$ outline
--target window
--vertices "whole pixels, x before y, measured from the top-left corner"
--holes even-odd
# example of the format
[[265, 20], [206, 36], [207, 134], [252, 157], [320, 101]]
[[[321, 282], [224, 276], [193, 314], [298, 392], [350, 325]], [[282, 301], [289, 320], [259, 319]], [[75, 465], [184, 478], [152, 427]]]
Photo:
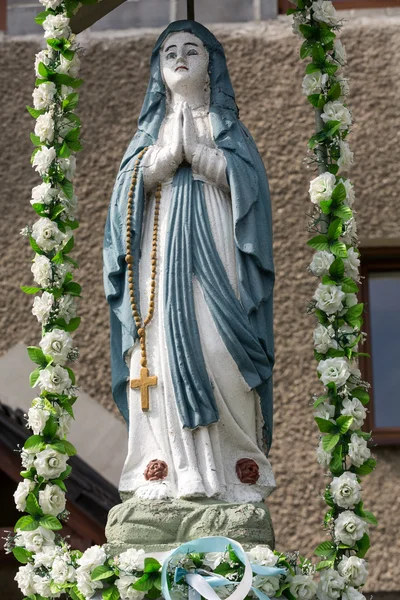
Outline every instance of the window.
[[400, 252], [400, 247], [371, 247], [361, 248], [361, 274], [364, 279], [359, 298], [365, 305], [364, 330], [368, 336], [367, 341], [360, 350], [369, 354], [371, 358], [360, 357], [360, 367], [364, 379], [371, 383], [369, 411], [366, 422], [366, 429], [373, 432], [373, 441], [379, 445], [400, 444]]
[[[400, 0], [333, 0], [333, 3], [336, 9], [356, 9], [377, 8], [400, 7]], [[280, 13], [286, 14], [286, 11], [290, 8], [296, 7], [288, 1], [290, 0], [278, 0], [279, 12]]]

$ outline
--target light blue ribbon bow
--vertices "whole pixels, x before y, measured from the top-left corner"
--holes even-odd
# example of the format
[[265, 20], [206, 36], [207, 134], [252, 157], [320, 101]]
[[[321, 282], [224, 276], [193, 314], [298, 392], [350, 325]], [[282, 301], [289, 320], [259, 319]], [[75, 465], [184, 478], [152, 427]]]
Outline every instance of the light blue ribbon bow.
[[174, 583], [176, 584], [184, 578], [189, 587], [188, 600], [201, 600], [201, 596], [207, 600], [221, 600], [214, 590], [216, 587], [232, 585], [237, 587], [226, 600], [243, 600], [251, 589], [259, 600], [271, 600], [266, 594], [251, 585], [253, 573], [264, 576], [274, 576], [287, 573], [285, 568], [267, 567], [250, 563], [246, 554], [240, 544], [226, 537], [206, 537], [183, 544], [175, 550], [164, 560], [161, 575], [162, 579], [161, 584], [163, 597], [167, 600], [173, 600], [169, 592], [167, 575], [169, 564], [172, 558], [178, 554], [217, 552], [225, 552], [229, 544], [245, 567], [245, 573], [241, 582], [233, 582], [218, 574], [211, 574], [203, 569], [194, 569], [189, 571], [181, 567], [176, 568], [174, 574]]

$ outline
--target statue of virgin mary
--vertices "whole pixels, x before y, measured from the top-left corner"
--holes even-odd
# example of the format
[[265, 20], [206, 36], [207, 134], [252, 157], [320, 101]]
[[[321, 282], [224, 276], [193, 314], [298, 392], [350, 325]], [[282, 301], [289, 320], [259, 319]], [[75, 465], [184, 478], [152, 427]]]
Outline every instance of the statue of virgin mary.
[[[129, 427], [128, 451], [118, 489], [148, 500], [213, 498], [232, 503], [260, 502], [276, 487], [267, 454], [271, 444], [272, 424], [273, 311], [272, 304], [274, 277], [270, 197], [266, 173], [253, 139], [240, 120], [222, 46], [207, 29], [195, 21], [180, 21], [170, 24], [157, 41], [151, 57], [151, 74], [137, 130], [122, 160], [112, 196], [106, 225], [104, 247], [104, 282], [111, 315], [111, 348], [113, 396]], [[139, 328], [132, 315], [130, 287], [135, 289], [136, 309], [143, 322], [152, 301], [152, 320], [145, 327], [147, 367], [158, 383], [149, 388], [149, 410], [142, 410], [141, 389], [128, 383], [138, 379], [142, 367]], [[129, 277], [126, 254], [130, 251], [134, 284]], [[125, 233], [128, 210], [130, 219], [129, 250]], [[157, 253], [152, 255], [154, 234], [157, 238]], [[158, 226], [154, 231], [156, 211]]]

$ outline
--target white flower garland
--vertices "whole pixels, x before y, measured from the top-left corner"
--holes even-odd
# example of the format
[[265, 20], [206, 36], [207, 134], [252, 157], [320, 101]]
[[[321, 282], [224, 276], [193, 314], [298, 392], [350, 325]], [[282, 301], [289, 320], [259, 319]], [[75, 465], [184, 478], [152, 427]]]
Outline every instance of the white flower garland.
[[[67, 363], [79, 356], [70, 334], [79, 326], [75, 302], [82, 288], [73, 280], [72, 269], [76, 264], [69, 254], [74, 244], [73, 231], [78, 225], [75, 214], [77, 201], [72, 184], [76, 163], [74, 153], [80, 150], [80, 120], [73, 112], [79, 99], [75, 90], [82, 83], [77, 78], [80, 63], [75, 38], [69, 27], [69, 19], [80, 6], [79, 0], [40, 0], [47, 9], [35, 19], [43, 26], [47, 47], [36, 55], [35, 68], [37, 77], [30, 114], [37, 120], [31, 139], [35, 147], [31, 162], [43, 181], [32, 190], [31, 205], [40, 218], [24, 230], [35, 253], [31, 271], [38, 287], [22, 286], [23, 292], [36, 295], [32, 311], [42, 326], [40, 346], [27, 348], [30, 357], [37, 366], [30, 376], [31, 386], [40, 385], [41, 395], [33, 400], [26, 419], [33, 432], [22, 450], [23, 478], [14, 495], [17, 509], [29, 513], [17, 522], [14, 535], [10, 535], [6, 546], [22, 564], [15, 579], [23, 593], [31, 599], [59, 598], [63, 593], [73, 600], [89, 600], [99, 591], [104, 600], [138, 600], [161, 597], [161, 564], [153, 558], [145, 558], [143, 550], [130, 549], [115, 557], [108, 556], [103, 548], [94, 545], [83, 553], [72, 549], [57, 533], [66, 517], [65, 481], [71, 470], [66, 461], [77, 451], [66, 439], [73, 413], [75, 375]], [[312, 57], [303, 80], [303, 91], [316, 110], [317, 132], [308, 143], [320, 173], [310, 183], [309, 195], [315, 211], [310, 229], [316, 234], [307, 244], [316, 250], [308, 270], [320, 279], [310, 307], [319, 322], [313, 334], [318, 375], [326, 390], [322, 396], [314, 398], [315, 420], [322, 435], [316, 458], [333, 475], [324, 496], [329, 508], [324, 521], [333, 539], [320, 544], [314, 553], [321, 558], [316, 566], [296, 553], [285, 555], [260, 545], [247, 552], [253, 568], [253, 586], [249, 598], [285, 597], [289, 600], [365, 600], [360, 590], [367, 580], [368, 568], [364, 557], [369, 547], [368, 526], [377, 522], [373, 514], [363, 509], [361, 478], [376, 467], [367, 444], [370, 436], [362, 431], [369, 395], [357, 367], [358, 347], [365, 337], [361, 331], [363, 306], [357, 302], [359, 257], [353, 207], [355, 196], [352, 183], [340, 174], [352, 165], [353, 155], [346, 140], [351, 124], [351, 113], [345, 102], [350, 89], [340, 70], [346, 63], [346, 49], [334, 33], [341, 29], [338, 15], [330, 0], [293, 0], [293, 31], [302, 38], [301, 59]], [[220, 598], [226, 598], [243, 576], [243, 565], [229, 545], [224, 552], [184, 554], [169, 567], [168, 578], [174, 598], [188, 598], [188, 583], [176, 577], [177, 569], [218, 575], [233, 583], [215, 589]], [[286, 568], [286, 574], [257, 575], [257, 566]]]

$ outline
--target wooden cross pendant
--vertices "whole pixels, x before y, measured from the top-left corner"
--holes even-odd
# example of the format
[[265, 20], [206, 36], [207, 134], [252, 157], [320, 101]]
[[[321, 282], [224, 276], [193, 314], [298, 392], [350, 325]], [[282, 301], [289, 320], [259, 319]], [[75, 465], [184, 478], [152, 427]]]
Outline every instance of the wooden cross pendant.
[[149, 404], [149, 386], [156, 386], [158, 380], [157, 376], [149, 376], [149, 369], [145, 367], [141, 367], [139, 379], [134, 379], [130, 381], [130, 386], [133, 390], [139, 388], [141, 392], [141, 405], [142, 411], [148, 411], [150, 407]]

